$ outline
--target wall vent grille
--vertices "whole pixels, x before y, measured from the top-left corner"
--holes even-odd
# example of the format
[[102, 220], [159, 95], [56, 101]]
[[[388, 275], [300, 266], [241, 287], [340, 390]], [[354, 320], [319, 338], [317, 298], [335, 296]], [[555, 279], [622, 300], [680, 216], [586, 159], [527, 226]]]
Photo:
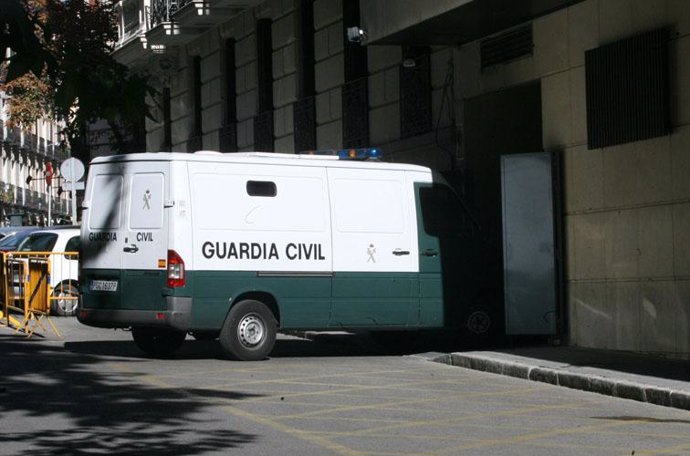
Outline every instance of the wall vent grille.
[[481, 64], [482, 69], [492, 66], [509, 62], [524, 56], [532, 55], [534, 46], [533, 41], [532, 25], [528, 24], [486, 39], [482, 40], [480, 44]]
[[605, 147], [665, 135], [670, 132], [669, 74], [668, 47], [669, 37], [667, 29], [659, 29], [638, 35], [585, 52], [587, 107], [588, 149]]

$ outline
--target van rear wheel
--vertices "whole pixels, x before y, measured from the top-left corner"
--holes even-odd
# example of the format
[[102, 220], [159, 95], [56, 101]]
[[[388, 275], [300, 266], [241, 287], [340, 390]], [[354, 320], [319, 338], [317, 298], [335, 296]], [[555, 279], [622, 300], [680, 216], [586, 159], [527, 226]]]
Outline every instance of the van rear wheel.
[[137, 347], [150, 356], [163, 358], [169, 356], [180, 348], [186, 337], [186, 332], [167, 329], [153, 328], [132, 328], [132, 336]]
[[231, 358], [243, 361], [258, 361], [266, 358], [274, 347], [277, 329], [277, 323], [273, 314], [263, 303], [253, 300], [243, 300], [233, 306], [228, 314], [221, 330], [219, 338], [222, 349]]

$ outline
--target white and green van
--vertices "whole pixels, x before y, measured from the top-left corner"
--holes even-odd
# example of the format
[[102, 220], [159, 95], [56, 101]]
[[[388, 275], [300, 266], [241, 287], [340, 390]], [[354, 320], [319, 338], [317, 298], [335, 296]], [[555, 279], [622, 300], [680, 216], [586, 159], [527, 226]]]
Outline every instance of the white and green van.
[[459, 323], [463, 305], [463, 266], [472, 243], [473, 224], [452, 189], [436, 174], [426, 167], [367, 160], [349, 160], [344, 156], [299, 155], [271, 153], [145, 153], [95, 158], [91, 163], [83, 205], [82, 242], [82, 298], [77, 318], [86, 325], [111, 328], [131, 328], [136, 345], [149, 354], [167, 356], [179, 348], [189, 332], [197, 338], [217, 338], [228, 355], [241, 360], [262, 360], [272, 351], [277, 330], [353, 330], [392, 331], [440, 328]]

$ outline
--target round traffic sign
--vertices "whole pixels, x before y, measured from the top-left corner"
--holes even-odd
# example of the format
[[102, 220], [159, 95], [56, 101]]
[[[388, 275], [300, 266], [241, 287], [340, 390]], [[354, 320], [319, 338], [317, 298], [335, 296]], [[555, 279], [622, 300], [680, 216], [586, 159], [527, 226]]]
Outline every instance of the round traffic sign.
[[75, 182], [82, 178], [84, 175], [85, 168], [83, 163], [77, 158], [71, 157], [64, 161], [60, 166], [61, 175], [66, 181], [71, 182]]

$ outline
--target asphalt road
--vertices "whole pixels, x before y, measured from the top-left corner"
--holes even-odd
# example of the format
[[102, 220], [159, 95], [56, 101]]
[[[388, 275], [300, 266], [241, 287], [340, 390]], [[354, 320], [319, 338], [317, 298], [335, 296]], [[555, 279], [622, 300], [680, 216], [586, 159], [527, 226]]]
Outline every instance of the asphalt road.
[[173, 360], [146, 359], [131, 342], [129, 333], [84, 327], [71, 318], [53, 318], [64, 340], [46, 331], [47, 338], [26, 338], [0, 326], [0, 454], [61, 455], [205, 455], [209, 454], [351, 456], [378, 455], [690, 455], [690, 413], [683, 411], [433, 363], [428, 354], [387, 353], [366, 337], [329, 336], [313, 341], [282, 336], [271, 359], [255, 363], [225, 361], [215, 343], [189, 340]]

